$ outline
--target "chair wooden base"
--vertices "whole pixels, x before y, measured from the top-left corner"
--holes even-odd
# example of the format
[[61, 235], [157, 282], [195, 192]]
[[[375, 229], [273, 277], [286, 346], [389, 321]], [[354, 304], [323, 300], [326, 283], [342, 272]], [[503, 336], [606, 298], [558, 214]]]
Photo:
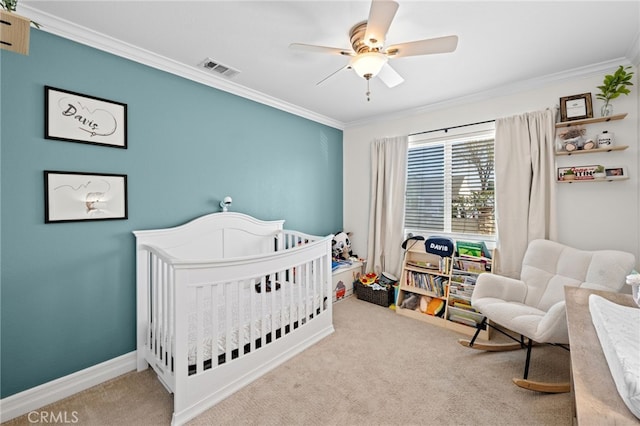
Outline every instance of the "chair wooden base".
[[546, 393], [566, 393], [570, 391], [570, 383], [566, 382], [557, 383], [541, 382], [533, 381], [526, 379], [517, 378], [513, 378], [513, 382], [518, 386], [525, 389], [530, 390]]
[[485, 343], [475, 342], [471, 346], [471, 341], [467, 339], [459, 339], [457, 342], [463, 346], [478, 350], [488, 351], [492, 352], [517, 350], [525, 348], [519, 343]]

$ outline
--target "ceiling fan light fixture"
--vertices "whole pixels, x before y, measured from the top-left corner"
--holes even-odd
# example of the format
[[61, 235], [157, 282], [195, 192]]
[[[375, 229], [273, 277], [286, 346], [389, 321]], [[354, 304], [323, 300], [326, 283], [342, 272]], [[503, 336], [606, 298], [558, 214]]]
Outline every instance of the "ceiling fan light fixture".
[[367, 79], [374, 77], [379, 73], [383, 66], [387, 63], [388, 59], [385, 54], [378, 52], [366, 52], [368, 53], [363, 53], [356, 56], [351, 60], [350, 65], [360, 77]]

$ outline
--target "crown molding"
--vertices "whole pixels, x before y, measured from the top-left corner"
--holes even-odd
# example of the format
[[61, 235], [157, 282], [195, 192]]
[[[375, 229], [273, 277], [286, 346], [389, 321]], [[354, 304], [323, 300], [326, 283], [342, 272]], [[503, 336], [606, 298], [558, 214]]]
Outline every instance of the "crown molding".
[[133, 61], [160, 70], [263, 104], [340, 130], [344, 130], [344, 123], [260, 92], [208, 73], [191, 66], [186, 65], [87, 28], [49, 14], [27, 5], [20, 5], [19, 13], [38, 23], [41, 30], [81, 44], [101, 50]]
[[415, 108], [388, 114], [384, 114], [346, 123], [314, 112], [200, 70], [97, 32], [87, 28], [40, 11], [27, 5], [20, 5], [19, 12], [42, 25], [41, 30], [163, 71], [287, 112], [340, 130], [353, 127], [357, 127], [377, 122], [405, 117], [456, 106], [535, 89], [568, 80], [606, 72], [622, 64], [640, 66], [640, 31], [628, 49], [624, 57], [510, 84], [467, 95], [432, 103]]
[[395, 113], [366, 118], [366, 119], [346, 123], [346, 128], [359, 127], [376, 122], [378, 123], [382, 120], [389, 120], [408, 117], [439, 110], [494, 98], [537, 89], [553, 84], [556, 84], [561, 82], [603, 73], [613, 71], [620, 65], [630, 65], [631, 61], [627, 57], [623, 57], [603, 62], [593, 64], [535, 78], [507, 85], [496, 87], [483, 91], [472, 94], [437, 102], [411, 109], [400, 111]]

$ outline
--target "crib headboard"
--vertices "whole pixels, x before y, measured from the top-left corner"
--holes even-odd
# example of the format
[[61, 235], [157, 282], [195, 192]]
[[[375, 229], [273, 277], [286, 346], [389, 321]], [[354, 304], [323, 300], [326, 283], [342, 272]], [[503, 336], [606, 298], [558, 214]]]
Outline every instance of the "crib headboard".
[[133, 231], [138, 246], [147, 245], [156, 247], [179, 259], [198, 260], [222, 259], [269, 253], [275, 250], [275, 237], [282, 233], [284, 220], [268, 221], [263, 221], [242, 213], [232, 212], [218, 212], [199, 217], [179, 226], [163, 229]]

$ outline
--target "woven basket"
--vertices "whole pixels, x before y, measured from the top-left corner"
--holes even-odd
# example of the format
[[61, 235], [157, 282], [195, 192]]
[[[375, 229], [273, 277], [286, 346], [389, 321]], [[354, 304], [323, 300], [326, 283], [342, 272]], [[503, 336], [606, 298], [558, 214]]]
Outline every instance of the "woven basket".
[[387, 307], [391, 305], [394, 301], [394, 292], [392, 288], [385, 290], [374, 290], [369, 286], [364, 285], [358, 280], [354, 282], [354, 288], [356, 295], [358, 299], [362, 300], [382, 306]]

